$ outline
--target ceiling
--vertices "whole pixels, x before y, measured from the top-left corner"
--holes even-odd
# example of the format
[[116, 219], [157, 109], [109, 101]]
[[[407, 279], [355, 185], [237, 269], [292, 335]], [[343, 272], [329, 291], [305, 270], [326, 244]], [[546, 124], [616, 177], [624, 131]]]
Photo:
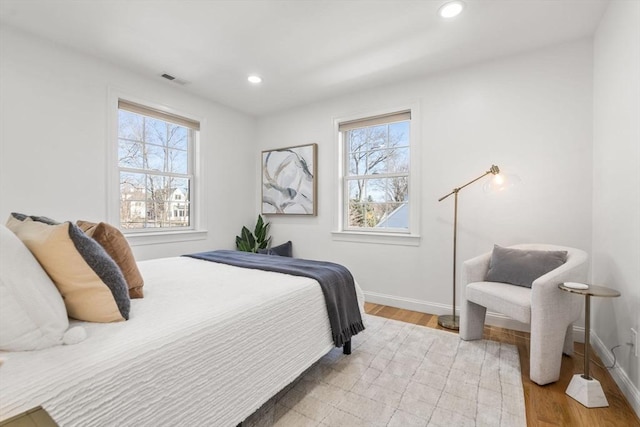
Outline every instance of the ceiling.
[[[447, 0], [287, 0], [0, 0], [0, 23], [27, 31], [113, 63], [148, 77], [256, 116], [264, 115], [346, 93], [408, 79], [420, 78], [430, 73], [593, 35], [609, 0], [465, 0], [466, 8], [458, 18], [443, 20], [436, 11]], [[161, 73], [168, 73], [186, 82], [184, 86], [162, 79]], [[265, 80], [259, 86], [246, 81], [250, 73], [259, 74]]]

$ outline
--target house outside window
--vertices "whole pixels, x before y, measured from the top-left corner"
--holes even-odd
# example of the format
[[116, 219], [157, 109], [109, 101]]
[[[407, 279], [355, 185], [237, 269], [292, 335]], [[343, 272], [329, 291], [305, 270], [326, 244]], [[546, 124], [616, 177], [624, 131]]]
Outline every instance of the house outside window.
[[118, 158], [120, 227], [124, 232], [163, 231], [189, 230], [194, 228], [194, 163], [194, 143], [200, 128], [199, 122], [120, 99], [118, 103]]
[[401, 111], [394, 113], [343, 122], [339, 124], [338, 129], [341, 134], [343, 156], [342, 192], [343, 196], [341, 210], [343, 230], [350, 231], [410, 233], [410, 212], [411, 116], [411, 111]]

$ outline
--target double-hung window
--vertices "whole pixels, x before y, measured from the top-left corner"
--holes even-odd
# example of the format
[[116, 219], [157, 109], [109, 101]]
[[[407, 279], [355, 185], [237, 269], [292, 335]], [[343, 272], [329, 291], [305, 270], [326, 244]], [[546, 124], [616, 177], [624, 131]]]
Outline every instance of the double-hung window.
[[118, 156], [120, 228], [124, 231], [170, 231], [194, 229], [193, 197], [194, 193], [194, 146], [200, 127], [199, 122], [120, 99], [118, 103]]
[[341, 217], [342, 231], [357, 231], [379, 233], [408, 233], [412, 232], [411, 219], [411, 149], [411, 111], [401, 111], [392, 113], [338, 123], [341, 141], [342, 157], [342, 196]]

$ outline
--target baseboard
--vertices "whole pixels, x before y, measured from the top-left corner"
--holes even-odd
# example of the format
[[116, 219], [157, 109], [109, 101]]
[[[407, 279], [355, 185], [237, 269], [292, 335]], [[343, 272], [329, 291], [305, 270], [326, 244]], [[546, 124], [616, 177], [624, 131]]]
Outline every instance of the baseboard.
[[[614, 380], [639, 418], [640, 416], [640, 391], [633, 383], [624, 369], [619, 367], [608, 370]], [[612, 365], [614, 361], [614, 358], [611, 352], [593, 330], [591, 330], [590, 341], [592, 346], [604, 364], [608, 366]]]
[[[401, 297], [373, 292], [365, 291], [364, 293], [366, 302], [385, 305], [420, 312], [438, 315], [442, 315], [451, 314], [451, 306], [444, 304], [409, 298]], [[514, 320], [500, 313], [491, 312], [487, 312], [486, 319], [486, 324], [509, 329], [528, 332], [530, 331], [529, 325]], [[584, 342], [584, 327], [574, 326], [573, 336], [575, 341], [580, 342]], [[456, 307], [456, 314], [460, 315], [460, 307]]]
[[[365, 291], [364, 293], [366, 302], [385, 305], [420, 312], [438, 315], [448, 315], [452, 314], [452, 309], [450, 305], [391, 295]], [[529, 325], [521, 323], [499, 313], [487, 312], [486, 321], [487, 324], [514, 330], [529, 332]], [[460, 315], [460, 307], [456, 307], [456, 315]]]
[[574, 342], [577, 342], [584, 343], [584, 335], [585, 331], [584, 326], [575, 326], [574, 324], [573, 330]]

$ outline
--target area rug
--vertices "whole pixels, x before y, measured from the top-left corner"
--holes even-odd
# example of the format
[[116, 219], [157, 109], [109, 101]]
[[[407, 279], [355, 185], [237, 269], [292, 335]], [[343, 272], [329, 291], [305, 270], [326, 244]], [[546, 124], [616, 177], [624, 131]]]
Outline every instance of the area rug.
[[447, 426], [527, 426], [518, 352], [515, 346], [486, 340], [469, 342], [461, 341], [457, 334], [369, 315], [363, 318], [367, 329], [352, 339], [353, 353], [347, 357], [338, 349], [334, 349], [242, 423], [242, 427], [275, 426]]

